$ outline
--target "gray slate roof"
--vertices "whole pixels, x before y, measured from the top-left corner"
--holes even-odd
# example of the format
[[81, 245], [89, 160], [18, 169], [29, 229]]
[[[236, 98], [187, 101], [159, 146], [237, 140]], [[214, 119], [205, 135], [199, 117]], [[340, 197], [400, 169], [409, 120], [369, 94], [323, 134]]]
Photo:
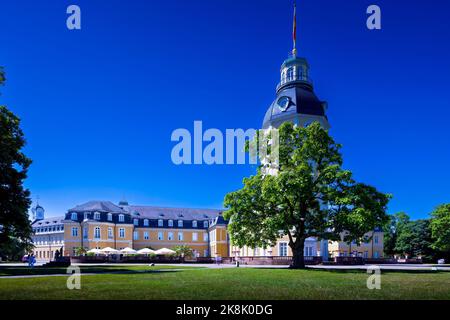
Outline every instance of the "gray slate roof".
[[49, 226], [58, 225], [62, 224], [65, 219], [65, 217], [63, 216], [58, 216], [56, 217], [51, 217], [41, 220], [37, 220], [32, 223], [32, 227], [45, 227]]
[[94, 211], [101, 212], [121, 213], [125, 213], [125, 211], [120, 207], [116, 205], [109, 201], [90, 201], [84, 204], [80, 205], [79, 205], [69, 210], [69, 212], [96, 212]]
[[212, 219], [220, 215], [221, 210], [211, 209], [202, 209], [180, 208], [154, 207], [152, 206], [128, 206], [123, 208], [130, 212], [134, 216], [138, 217], [142, 217], [152, 219], [161, 219], [184, 220], [207, 220]]

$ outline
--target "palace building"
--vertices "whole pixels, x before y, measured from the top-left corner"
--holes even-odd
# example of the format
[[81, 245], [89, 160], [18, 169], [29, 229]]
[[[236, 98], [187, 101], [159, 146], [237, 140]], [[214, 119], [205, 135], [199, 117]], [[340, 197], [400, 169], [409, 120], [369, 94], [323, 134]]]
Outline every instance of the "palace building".
[[[286, 236], [279, 239], [273, 246], [265, 248], [239, 248], [232, 245], [227, 232], [227, 223], [222, 216], [222, 210], [206, 209], [170, 208], [130, 205], [124, 200], [116, 205], [108, 201], [91, 201], [68, 210], [65, 216], [44, 219], [44, 209], [39, 205], [34, 208], [36, 215], [32, 225], [34, 233], [35, 254], [38, 259], [51, 259], [57, 250], [63, 248], [64, 255], [73, 256], [77, 254], [77, 248], [92, 249], [110, 247], [118, 250], [128, 247], [135, 249], [150, 248], [154, 249], [167, 248], [182, 244], [191, 247], [196, 257], [278, 257], [293, 256]], [[280, 71], [280, 81], [276, 89], [276, 97], [266, 112], [263, 122], [262, 128], [276, 128], [288, 121], [300, 126], [306, 126], [315, 121], [319, 122], [325, 129], [330, 127], [326, 114], [327, 103], [319, 99], [315, 93], [313, 84], [310, 77], [310, 66], [305, 58], [297, 56], [295, 12], [294, 10], [293, 49], [291, 55], [282, 63]], [[320, 257], [324, 260], [338, 256], [360, 256], [366, 258], [381, 258], [383, 254], [383, 232], [379, 228], [367, 233], [371, 240], [361, 244], [329, 241], [312, 238], [306, 239], [304, 253], [305, 257]]]

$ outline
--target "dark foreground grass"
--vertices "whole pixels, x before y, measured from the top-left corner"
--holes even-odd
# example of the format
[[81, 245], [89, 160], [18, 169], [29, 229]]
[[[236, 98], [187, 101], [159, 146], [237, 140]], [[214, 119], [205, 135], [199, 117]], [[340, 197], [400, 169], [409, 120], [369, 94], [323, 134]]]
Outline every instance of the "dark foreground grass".
[[67, 277], [55, 277], [0, 279], [0, 299], [194, 299], [336, 299], [450, 299], [450, 273], [439, 272], [431, 273], [382, 273], [381, 290], [368, 290], [366, 284], [368, 275], [363, 272], [334, 272], [319, 270], [257, 269], [244, 268], [218, 269], [190, 269], [174, 270], [159, 268], [149, 271], [147, 267], [123, 267], [131, 272], [126, 274], [99, 274], [81, 276], [81, 290], [68, 290], [66, 286]]

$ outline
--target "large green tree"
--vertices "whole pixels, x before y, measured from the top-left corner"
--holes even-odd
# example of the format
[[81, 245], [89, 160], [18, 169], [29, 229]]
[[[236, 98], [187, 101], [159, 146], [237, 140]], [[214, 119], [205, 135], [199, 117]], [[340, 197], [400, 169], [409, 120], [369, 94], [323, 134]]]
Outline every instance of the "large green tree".
[[402, 225], [398, 230], [395, 248], [395, 252], [410, 257], [421, 257], [425, 260], [430, 260], [433, 258], [434, 254], [432, 247], [431, 248], [432, 242], [431, 235], [430, 220], [424, 219], [419, 219], [421, 220], [409, 221]]
[[450, 204], [444, 204], [437, 207], [431, 214], [431, 227], [433, 243], [433, 248], [443, 253], [447, 256], [450, 256]]
[[[223, 216], [230, 220], [229, 233], [233, 244], [239, 246], [262, 247], [273, 245], [280, 236], [288, 235], [289, 245], [293, 253], [292, 268], [305, 268], [304, 245], [307, 237], [316, 237], [320, 239], [338, 240], [344, 234], [344, 241], [368, 241], [365, 233], [385, 224], [387, 220], [386, 209], [390, 196], [379, 192], [372, 186], [356, 182], [352, 177], [352, 173], [342, 168], [343, 161], [339, 146], [322, 126], [316, 122], [306, 127], [299, 127], [285, 122], [279, 129], [279, 170], [274, 174], [268, 174], [264, 167], [260, 166], [255, 175], [244, 179], [242, 189], [225, 195], [224, 205], [227, 209]], [[272, 152], [269, 147], [268, 154]]]
[[397, 240], [399, 235], [401, 232], [409, 222], [410, 218], [405, 212], [400, 212], [392, 215], [389, 215], [389, 219], [387, 223], [383, 226], [384, 236], [384, 251], [386, 255], [391, 256], [400, 253], [396, 249]]
[[[31, 227], [27, 212], [31, 203], [29, 191], [24, 188], [23, 184], [24, 180], [27, 176], [27, 170], [31, 162], [21, 151], [25, 144], [24, 136], [20, 126], [20, 120], [10, 111], [4, 106], [0, 106], [0, 255], [9, 258], [17, 256], [23, 251], [29, 248], [31, 241], [30, 237], [31, 233]], [[0, 67], [0, 85], [5, 81], [3, 69]]]

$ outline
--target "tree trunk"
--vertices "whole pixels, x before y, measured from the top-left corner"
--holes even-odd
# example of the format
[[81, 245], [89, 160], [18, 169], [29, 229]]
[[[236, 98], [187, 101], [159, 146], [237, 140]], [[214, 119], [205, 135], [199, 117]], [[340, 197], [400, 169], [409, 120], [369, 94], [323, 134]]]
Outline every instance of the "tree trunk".
[[304, 252], [304, 248], [305, 240], [301, 239], [297, 239], [295, 243], [291, 248], [291, 249], [293, 253], [293, 259], [290, 268], [295, 269], [305, 269]]

